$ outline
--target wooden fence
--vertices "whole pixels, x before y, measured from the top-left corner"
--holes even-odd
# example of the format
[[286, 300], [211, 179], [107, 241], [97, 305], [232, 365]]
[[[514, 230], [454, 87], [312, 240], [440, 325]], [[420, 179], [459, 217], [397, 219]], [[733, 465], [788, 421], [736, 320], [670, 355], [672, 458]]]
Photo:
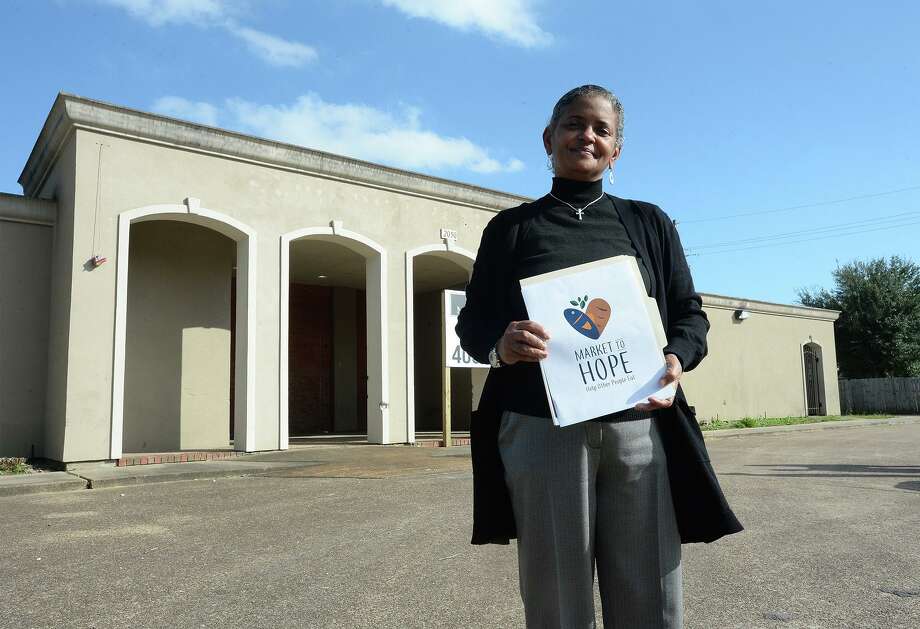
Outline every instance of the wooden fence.
[[883, 413], [920, 415], [920, 378], [872, 378], [868, 379], [839, 379], [839, 389], [841, 410], [842, 414], [865, 413]]

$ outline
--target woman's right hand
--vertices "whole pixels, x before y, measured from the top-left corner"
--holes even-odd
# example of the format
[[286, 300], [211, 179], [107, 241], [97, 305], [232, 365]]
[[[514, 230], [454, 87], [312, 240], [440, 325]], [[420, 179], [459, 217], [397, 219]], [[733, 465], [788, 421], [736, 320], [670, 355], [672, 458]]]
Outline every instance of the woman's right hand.
[[510, 365], [519, 362], [537, 362], [547, 357], [548, 353], [546, 343], [550, 338], [549, 333], [539, 323], [529, 320], [522, 321], [511, 321], [496, 345], [498, 354], [503, 363]]

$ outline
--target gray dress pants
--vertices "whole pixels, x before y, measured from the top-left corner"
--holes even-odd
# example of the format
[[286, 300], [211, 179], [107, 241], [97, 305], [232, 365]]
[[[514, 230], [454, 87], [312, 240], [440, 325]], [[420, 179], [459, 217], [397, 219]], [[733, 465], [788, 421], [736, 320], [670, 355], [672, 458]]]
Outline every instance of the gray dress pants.
[[550, 419], [504, 411], [499, 432], [499, 445], [517, 527], [520, 588], [528, 628], [575, 629], [595, 627], [594, 572], [596, 565], [605, 629], [674, 629], [682, 626], [681, 548], [669, 487], [665, 456], [654, 418], [623, 422], [586, 422], [563, 428], [555, 427]]

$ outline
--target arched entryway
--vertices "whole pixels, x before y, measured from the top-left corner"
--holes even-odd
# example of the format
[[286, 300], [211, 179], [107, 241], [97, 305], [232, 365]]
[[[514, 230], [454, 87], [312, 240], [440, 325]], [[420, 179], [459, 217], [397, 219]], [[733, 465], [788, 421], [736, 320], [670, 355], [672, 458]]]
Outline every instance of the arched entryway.
[[114, 359], [110, 457], [119, 459], [124, 451], [143, 452], [225, 448], [230, 445], [231, 417], [234, 450], [255, 450], [254, 396], [255, 304], [249, 297], [255, 285], [255, 231], [224, 214], [202, 208], [198, 200], [189, 198], [184, 205], [147, 206], [119, 215]]
[[281, 238], [281, 321], [280, 392], [281, 407], [279, 448], [286, 449], [291, 439], [320, 435], [365, 437], [372, 443], [389, 443], [386, 359], [385, 251], [367, 237], [334, 226], [296, 230]]
[[[463, 290], [472, 271], [474, 256], [472, 252], [448, 244], [424, 245], [406, 253], [407, 421], [408, 441], [415, 442], [417, 432], [440, 432], [442, 428], [443, 400], [442, 370], [444, 365], [441, 353], [442, 300], [444, 289]], [[476, 404], [487, 370], [454, 368], [450, 372], [451, 424], [453, 430], [464, 431], [469, 429], [470, 414]]]
[[808, 415], [827, 415], [823, 370], [822, 350], [820, 345], [810, 341], [802, 346], [804, 373], [806, 407]]

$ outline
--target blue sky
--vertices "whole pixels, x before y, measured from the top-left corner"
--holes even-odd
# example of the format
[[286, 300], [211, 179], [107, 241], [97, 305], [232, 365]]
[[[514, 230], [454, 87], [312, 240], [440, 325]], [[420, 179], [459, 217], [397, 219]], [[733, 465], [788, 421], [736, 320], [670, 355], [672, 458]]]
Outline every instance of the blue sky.
[[920, 262], [920, 47], [916, 42], [920, 3], [904, 0], [879, 3], [814, 1], [582, 2], [563, 3], [534, 0], [342, 0], [335, 2], [256, 0], [8, 0], [0, 6], [6, 27], [0, 46], [3, 72], [0, 93], [0, 191], [21, 193], [17, 179], [57, 92], [64, 91], [529, 196], [543, 196], [550, 182], [540, 136], [553, 103], [567, 88], [597, 82], [615, 91], [625, 105], [625, 145], [610, 193], [655, 202], [677, 220], [699, 291], [782, 302], [794, 302], [797, 287], [831, 286], [831, 273], [838, 263], [898, 254]]

